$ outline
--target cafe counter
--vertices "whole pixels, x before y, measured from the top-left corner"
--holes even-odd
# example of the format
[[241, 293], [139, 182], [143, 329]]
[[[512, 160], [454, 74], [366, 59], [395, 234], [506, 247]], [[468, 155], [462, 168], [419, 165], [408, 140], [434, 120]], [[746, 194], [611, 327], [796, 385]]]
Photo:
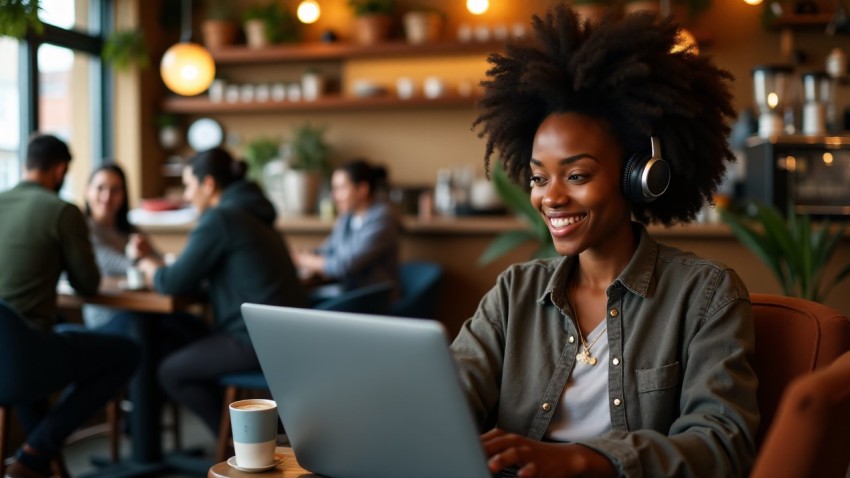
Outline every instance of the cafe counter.
[[[494, 284], [499, 273], [511, 264], [529, 259], [536, 248], [536, 244], [528, 243], [516, 248], [487, 266], [478, 266], [477, 259], [494, 238], [501, 233], [524, 229], [526, 224], [514, 216], [466, 216], [448, 217], [436, 216], [428, 221], [410, 216], [403, 219], [404, 231], [401, 247], [402, 260], [425, 260], [440, 263], [445, 271], [440, 307], [440, 319], [453, 336], [464, 320], [472, 315], [482, 297]], [[739, 273], [751, 292], [782, 293], [768, 269], [758, 258], [741, 244], [724, 224], [690, 224], [669, 227], [649, 226], [649, 232], [658, 241], [731, 266]], [[278, 219], [277, 226], [293, 249], [316, 247], [331, 231], [333, 223], [313, 216], [301, 217], [283, 217]], [[187, 234], [195, 225], [190, 223], [178, 225], [140, 226], [163, 252], [179, 253], [185, 245]], [[826, 272], [825, 278], [830, 279], [843, 267], [850, 263], [850, 236], [845, 236]], [[846, 314], [850, 313], [850, 279], [832, 291], [826, 302]]]

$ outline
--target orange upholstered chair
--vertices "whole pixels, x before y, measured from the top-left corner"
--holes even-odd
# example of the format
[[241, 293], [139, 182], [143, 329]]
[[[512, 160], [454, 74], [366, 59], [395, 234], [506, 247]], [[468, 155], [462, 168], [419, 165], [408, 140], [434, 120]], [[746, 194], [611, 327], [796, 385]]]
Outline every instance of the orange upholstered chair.
[[774, 420], [782, 395], [793, 380], [827, 366], [844, 353], [850, 350], [850, 320], [839, 311], [821, 304], [801, 299], [767, 294], [751, 294], [755, 327], [756, 349], [754, 367], [759, 380], [758, 401], [761, 414], [761, 422], [757, 437], [757, 444], [761, 444], [766, 432]]
[[847, 474], [850, 461], [850, 351], [841, 356], [828, 366], [794, 380], [784, 394], [778, 411], [766, 436], [756, 461], [751, 478], [799, 477], [844, 478]]

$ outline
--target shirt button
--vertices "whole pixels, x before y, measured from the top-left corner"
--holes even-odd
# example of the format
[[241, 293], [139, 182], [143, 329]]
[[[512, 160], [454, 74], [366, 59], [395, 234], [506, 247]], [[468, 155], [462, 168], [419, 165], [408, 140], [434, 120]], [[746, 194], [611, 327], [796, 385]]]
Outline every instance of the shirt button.
[[614, 405], [616, 406], [620, 406], [621, 402], [621, 400], [617, 398], [613, 400]]
[[575, 342], [575, 338], [574, 336], [570, 336], [568, 340], [570, 344]]
[[547, 402], [542, 405], [542, 409], [545, 411], [549, 411], [551, 408], [551, 407], [550, 403]]
[[618, 366], [620, 362], [618, 358], [614, 357], [612, 361], [613, 365]]
[[612, 317], [616, 317], [619, 315], [619, 311], [615, 308], [610, 310], [609, 315]]

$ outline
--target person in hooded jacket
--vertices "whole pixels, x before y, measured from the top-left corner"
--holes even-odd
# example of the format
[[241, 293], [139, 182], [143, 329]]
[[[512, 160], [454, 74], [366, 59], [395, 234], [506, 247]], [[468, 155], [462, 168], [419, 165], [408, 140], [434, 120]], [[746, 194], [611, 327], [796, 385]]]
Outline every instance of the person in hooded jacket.
[[218, 432], [221, 416], [222, 391], [215, 380], [223, 374], [260, 369], [240, 310], [241, 304], [247, 302], [274, 305], [307, 307], [307, 296], [298, 277], [283, 236], [274, 227], [276, 216], [274, 207], [255, 183], [244, 180], [246, 165], [221, 148], [212, 148], [193, 157], [183, 171], [184, 197], [200, 211], [198, 226], [190, 233], [186, 247], [173, 264], [166, 266], [158, 257], [145, 257], [138, 264], [149, 286], [164, 294], [185, 295], [206, 292], [211, 302], [213, 318], [212, 329], [198, 339], [166, 356], [158, 368], [158, 378], [165, 393], [173, 400], [197, 414], [214, 434]]

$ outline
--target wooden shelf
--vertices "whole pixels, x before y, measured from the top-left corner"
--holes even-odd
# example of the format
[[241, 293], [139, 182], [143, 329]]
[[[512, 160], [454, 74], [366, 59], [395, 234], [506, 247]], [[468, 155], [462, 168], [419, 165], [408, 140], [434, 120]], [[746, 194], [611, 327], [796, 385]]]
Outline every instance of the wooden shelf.
[[824, 27], [830, 22], [835, 13], [828, 13], [798, 14], [787, 14], [778, 17], [771, 22], [772, 28], [790, 28], [795, 29]]
[[359, 112], [376, 110], [444, 108], [463, 107], [474, 107], [477, 97], [472, 96], [464, 97], [457, 95], [444, 96], [433, 99], [418, 97], [405, 100], [400, 99], [393, 95], [386, 95], [360, 98], [335, 95], [328, 95], [313, 101], [298, 101], [238, 102], [230, 103], [224, 102], [212, 103], [206, 96], [189, 98], [177, 97], [166, 98], [162, 103], [162, 111], [167, 113], [188, 114], [210, 114], [227, 113], [252, 114], [270, 112], [345, 111], [355, 111]]
[[505, 45], [501, 42], [464, 42], [451, 41], [430, 43], [415, 45], [397, 41], [365, 46], [347, 43], [316, 43], [280, 45], [259, 49], [252, 49], [245, 46], [232, 46], [210, 51], [214, 59], [218, 65], [273, 63], [316, 61], [335, 61], [358, 58], [417, 57], [424, 56], [477, 54], [500, 50]]

